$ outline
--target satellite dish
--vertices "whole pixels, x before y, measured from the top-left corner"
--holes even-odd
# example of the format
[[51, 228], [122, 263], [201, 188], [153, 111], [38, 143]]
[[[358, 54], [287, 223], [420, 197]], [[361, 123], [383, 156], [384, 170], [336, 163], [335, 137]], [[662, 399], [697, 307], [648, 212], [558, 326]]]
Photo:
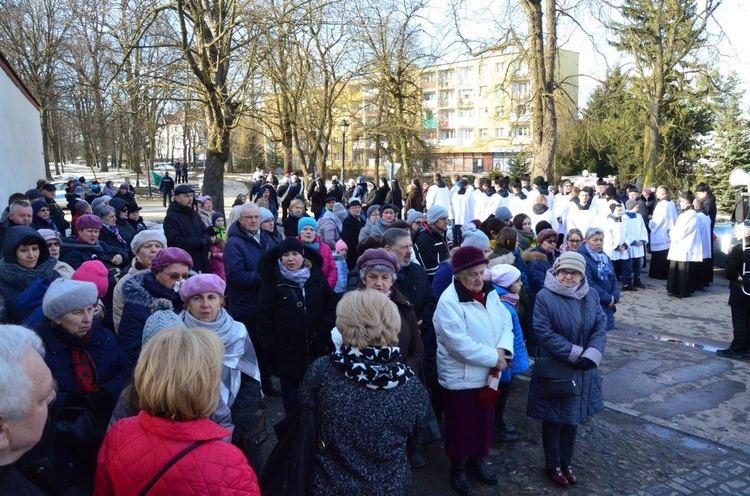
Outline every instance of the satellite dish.
[[581, 174], [582, 174], [583, 177], [588, 177], [589, 175], [589, 171], [587, 170], [583, 170]]

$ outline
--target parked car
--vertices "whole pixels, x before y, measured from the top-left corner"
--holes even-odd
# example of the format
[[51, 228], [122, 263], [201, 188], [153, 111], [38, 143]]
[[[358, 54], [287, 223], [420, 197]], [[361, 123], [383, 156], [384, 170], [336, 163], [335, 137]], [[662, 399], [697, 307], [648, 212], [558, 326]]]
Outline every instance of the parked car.
[[724, 268], [726, 265], [728, 256], [733, 246], [740, 244], [740, 240], [735, 235], [734, 223], [729, 222], [716, 223], [714, 227], [714, 234], [716, 238], [713, 242], [712, 250], [714, 265], [715, 267]]

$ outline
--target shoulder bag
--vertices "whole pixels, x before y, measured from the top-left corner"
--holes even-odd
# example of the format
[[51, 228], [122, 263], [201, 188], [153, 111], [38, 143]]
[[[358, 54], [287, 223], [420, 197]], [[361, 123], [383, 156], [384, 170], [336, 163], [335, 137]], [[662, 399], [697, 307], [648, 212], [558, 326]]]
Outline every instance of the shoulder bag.
[[139, 494], [139, 496], [146, 496], [148, 493], [155, 484], [168, 470], [182, 458], [193, 450], [206, 443], [211, 440], [199, 440], [186, 447], [165, 464], [159, 472], [153, 476], [153, 477]]
[[311, 397], [303, 402], [295, 411], [273, 426], [278, 439], [265, 464], [259, 482], [263, 496], [304, 496], [311, 493], [311, 489], [317, 452], [325, 450], [325, 443], [320, 436], [317, 407], [317, 397], [323, 377], [330, 365], [330, 359], [326, 357], [325, 362], [317, 371], [312, 381]]

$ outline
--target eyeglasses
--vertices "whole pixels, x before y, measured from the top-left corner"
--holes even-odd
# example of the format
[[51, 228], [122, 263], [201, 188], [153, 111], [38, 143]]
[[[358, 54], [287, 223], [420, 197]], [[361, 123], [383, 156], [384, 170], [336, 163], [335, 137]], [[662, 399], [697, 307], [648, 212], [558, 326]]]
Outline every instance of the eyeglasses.
[[58, 242], [48, 242], [47, 244], [48, 248], [55, 247], [59, 247], [60, 245], [60, 243]]
[[551, 238], [544, 240], [543, 243], [551, 244], [554, 245], [556, 244], [556, 240], [552, 238]]
[[568, 239], [568, 242], [575, 244], [581, 243], [583, 241], [580, 239]]
[[240, 218], [241, 220], [245, 220], [260, 219], [260, 216], [254, 215], [256, 216], [241, 216]]
[[175, 273], [171, 273], [173, 274], [165, 274], [172, 280], [177, 281], [181, 279], [186, 280], [192, 276], [188, 273], [179, 274]]
[[558, 275], [562, 275], [564, 277], [572, 277], [581, 276], [580, 272], [573, 270], [561, 269], [557, 271]]

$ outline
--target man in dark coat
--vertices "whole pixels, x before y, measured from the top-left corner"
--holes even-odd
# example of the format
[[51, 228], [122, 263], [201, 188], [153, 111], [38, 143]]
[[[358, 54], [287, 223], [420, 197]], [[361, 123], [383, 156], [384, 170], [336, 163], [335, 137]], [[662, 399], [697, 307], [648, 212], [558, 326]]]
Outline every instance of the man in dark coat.
[[335, 198], [337, 202], [341, 203], [345, 192], [343, 185], [339, 182], [338, 177], [334, 175], [331, 180], [331, 187], [328, 189], [327, 196]]
[[8, 229], [15, 226], [31, 226], [33, 219], [33, 210], [30, 203], [27, 201], [15, 201], [9, 207], [8, 218], [0, 223], [0, 249], [2, 246]]
[[414, 239], [414, 244], [416, 248], [417, 257], [421, 264], [427, 272], [431, 282], [437, 269], [441, 262], [450, 259], [450, 252], [445, 238], [448, 226], [448, 213], [446, 209], [439, 205], [435, 204], [428, 209], [427, 216], [427, 224], [416, 233]]
[[717, 212], [716, 199], [709, 186], [705, 183], [701, 183], [697, 185], [695, 197], [703, 201], [703, 210], [709, 217], [711, 221], [711, 234], [713, 235], [714, 228], [716, 221]]
[[188, 184], [181, 184], [175, 190], [175, 198], [168, 208], [163, 226], [165, 235], [169, 246], [181, 248], [190, 254], [193, 260], [193, 270], [199, 273], [211, 273], [208, 255], [211, 235], [206, 229], [198, 214], [192, 207], [195, 190]]
[[55, 200], [56, 189], [54, 185], [48, 183], [42, 186], [42, 193], [50, 209], [50, 214], [53, 222], [57, 227], [59, 231], [62, 235], [65, 235], [66, 230], [70, 228], [70, 223], [65, 218], [65, 214]]
[[227, 231], [228, 238], [224, 251], [224, 262], [226, 270], [228, 305], [228, 311], [233, 318], [245, 325], [258, 355], [258, 362], [261, 372], [263, 389], [266, 394], [273, 393], [278, 396], [278, 391], [271, 389], [270, 376], [271, 364], [268, 356], [263, 355], [262, 350], [268, 348], [261, 345], [257, 331], [256, 316], [259, 296], [262, 280], [258, 270], [258, 262], [263, 254], [272, 249], [275, 245], [268, 234], [260, 228], [261, 212], [256, 205], [249, 203], [244, 206], [240, 217]]
[[732, 248], [726, 264], [726, 274], [729, 281], [730, 296], [728, 302], [730, 306], [733, 329], [733, 339], [728, 349], [720, 349], [715, 352], [721, 356], [731, 358], [750, 358], [750, 297], [745, 291], [750, 292], [750, 274], [743, 272], [750, 269], [750, 222], [745, 220], [743, 224], [738, 224], [735, 229], [735, 235], [739, 240], [744, 238], [745, 244], [740, 243]]
[[167, 205], [167, 197], [170, 203], [172, 202], [174, 189], [175, 189], [175, 183], [172, 177], [170, 177], [169, 173], [170, 172], [166, 171], [164, 177], [163, 177], [158, 190], [162, 193], [163, 201], [163, 206], [166, 207]]
[[314, 218], [317, 220], [322, 215], [325, 204], [325, 199], [327, 194], [327, 190], [325, 185], [325, 181], [321, 176], [316, 179], [311, 181], [307, 189], [307, 199], [311, 202], [311, 206]]
[[365, 220], [361, 216], [362, 208], [360, 198], [352, 197], [349, 201], [349, 215], [343, 220], [342, 225], [341, 239], [346, 243], [348, 248], [347, 255], [347, 266], [349, 270], [353, 270], [355, 266], [358, 257], [356, 250], [359, 234], [365, 224]]

